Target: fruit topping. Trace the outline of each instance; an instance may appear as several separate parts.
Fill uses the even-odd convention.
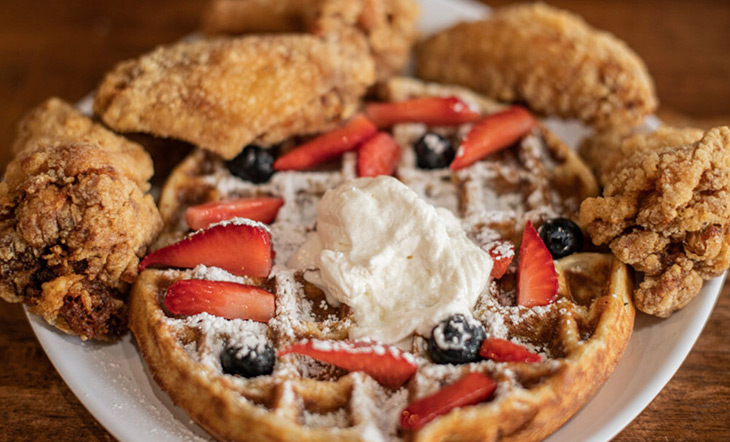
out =
[[[427,132],[417,140],[414,146],[417,162],[417,166],[422,169],[438,169],[447,167],[453,160],[455,155],[455,151],[449,139],[433,132]]]
[[[270,375],[273,371],[276,357],[274,349],[271,345],[267,344],[263,347],[258,347],[249,349],[236,346],[228,346],[220,353],[220,360],[223,372],[227,374],[240,376],[248,378],[265,375]]]
[[[211,202],[195,206],[189,207],[186,212],[185,218],[188,225],[191,229],[196,230],[207,228],[209,225],[234,218],[245,218],[264,223],[270,223],[275,219],[280,207],[284,204],[283,198],[269,197],[251,197],[220,201]]]
[[[335,341],[305,340],[279,350],[279,357],[292,353],[305,355],[349,371],[361,371],[366,373],[382,385],[391,388],[398,388],[402,385],[415,373],[417,366],[412,355],[404,352],[395,347],[368,341]]]
[[[268,230],[262,225],[230,222],[216,225],[205,230],[197,232],[178,242],[152,252],[143,259],[138,267],[140,272],[151,265],[158,265],[181,268],[192,268],[200,264],[208,266],[216,266],[236,275],[258,277],[267,277],[271,269],[274,254],[271,243],[271,236]]]
[[[455,314],[438,323],[432,331],[428,343],[428,352],[434,362],[440,364],[459,364],[480,361],[479,350],[482,342],[486,336],[481,324],[474,320],[469,321],[463,314]]]
[[[493,279],[499,279],[505,274],[514,256],[514,245],[508,241],[498,240],[490,244],[487,250],[493,261],[493,266],[490,275]]]
[[[524,307],[543,306],[551,303],[557,298],[558,284],[558,279],[552,256],[536,231],[531,221],[527,221],[522,237],[519,253],[519,258],[517,274],[517,304]]]
[[[536,121],[526,109],[518,106],[514,106],[506,110],[489,115],[474,124],[473,128],[469,131],[463,140],[453,161],[449,167],[453,170],[458,170],[466,167],[494,152],[510,146],[527,134],[535,126]]]
[[[380,132],[361,146],[358,152],[358,177],[374,177],[380,175],[393,175],[400,160],[401,152],[401,148],[391,136],[384,132]]]
[[[278,171],[287,170],[305,170],[323,162],[337,157],[348,151],[353,150],[377,133],[377,127],[362,115],[358,114],[351,119],[345,126],[317,137],[308,142],[297,147],[278,158],[274,163],[274,169]]]
[[[455,408],[477,404],[486,400],[492,395],[497,386],[496,382],[484,374],[472,372],[455,382],[442,388],[433,394],[421,398],[409,404],[401,413],[400,424],[402,428],[409,430],[419,429],[429,422]]]
[[[580,251],[582,249],[583,241],[582,233],[578,225],[571,220],[566,218],[554,218],[546,221],[539,229],[539,234],[544,243],[554,259],[558,259]]]
[[[503,339],[490,338],[483,341],[480,351],[480,355],[485,359],[490,359],[496,362],[525,362],[532,363],[541,361],[541,356],[530,351],[522,345]]]
[[[195,280],[178,280],[169,287],[166,293],[164,301],[165,305],[171,313],[178,315],[195,315],[203,312],[228,319],[246,319],[265,323],[275,315],[275,296],[269,292],[259,287],[231,282],[200,280]]]
[[[419,122],[431,126],[457,125],[472,122],[480,118],[480,114],[474,111],[461,99],[454,97],[429,97],[425,98],[418,98],[399,102],[385,103],[369,103],[366,107],[365,114],[379,127],[389,127],[399,123],[412,122]]]
[[[275,157],[271,149],[267,149],[252,145],[247,145],[239,155],[226,163],[227,167],[232,174],[242,179],[256,183],[262,183],[268,181],[274,172],[273,168]]]

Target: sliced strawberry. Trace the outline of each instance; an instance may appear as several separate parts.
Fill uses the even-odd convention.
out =
[[[365,112],[369,119],[379,127],[389,127],[399,123],[412,122],[419,122],[431,126],[457,125],[475,121],[479,119],[481,115],[473,110],[461,99],[453,97],[434,97],[418,98],[399,102],[383,103],[369,103],[366,107]]]
[[[400,424],[402,428],[411,430],[420,428],[437,417],[443,415],[456,408],[479,403],[489,398],[497,387],[496,382],[484,374],[472,372],[455,382],[442,388],[433,394],[419,399],[409,404],[401,413]]]
[[[205,312],[210,314],[228,319],[248,319],[265,323],[275,315],[275,298],[273,294],[259,287],[224,281],[192,280],[178,280],[168,288],[164,301],[166,306],[171,313],[179,315],[193,315]]]
[[[238,217],[242,218],[246,218],[264,223],[271,223],[275,218],[279,209],[284,203],[283,198],[269,197],[253,197],[249,198],[244,198],[211,202],[187,208],[185,219],[191,229],[196,230],[203,229],[212,224]]]
[[[349,371],[360,371],[365,372],[381,384],[390,388],[397,388],[404,384],[415,372],[417,367],[411,356],[395,347],[367,341],[335,341],[305,340],[289,346],[279,351],[279,357],[291,353],[306,355],[323,362],[328,363]]]
[[[552,303],[557,298],[558,284],[558,279],[552,256],[538,234],[532,223],[528,220],[524,229],[520,246],[517,276],[517,301],[518,305],[527,307],[542,306]]]
[[[259,277],[267,277],[271,269],[274,254],[271,243],[271,234],[262,226],[229,223],[218,225],[193,234],[178,242],[155,251],[145,257],[139,265],[139,272],[151,265],[159,265],[182,268],[192,268],[200,264],[208,266],[215,266],[237,275]]]
[[[297,147],[278,158],[274,164],[274,169],[278,171],[287,170],[305,170],[330,159],[335,158],[348,151],[353,150],[365,141],[371,138],[377,131],[377,127],[362,115],[358,114],[354,117],[343,127],[317,137],[308,142]]]
[[[488,338],[483,341],[480,350],[480,356],[485,359],[490,359],[496,362],[525,362],[532,363],[541,361],[541,356],[535,353],[531,352],[523,346],[504,339]]]
[[[380,175],[393,175],[400,159],[401,153],[401,148],[391,136],[384,132],[380,132],[361,146],[358,151],[358,176],[363,177],[374,177]]]
[[[493,265],[490,276],[494,279],[499,279],[505,274],[514,256],[514,246],[510,241],[498,240],[489,245],[488,251],[493,261]]]
[[[464,138],[450,167],[451,170],[458,170],[466,167],[474,163],[492,153],[507,147],[513,144],[527,134],[535,126],[536,121],[526,109],[518,106],[514,106],[508,109],[488,116],[477,122]]]

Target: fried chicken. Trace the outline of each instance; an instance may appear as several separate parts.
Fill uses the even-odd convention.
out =
[[[121,63],[105,77],[98,89],[93,109],[107,125],[116,130],[141,132],[183,140],[212,151],[227,159],[233,158],[248,144],[272,145],[295,135],[309,134],[329,130],[353,114],[359,105],[359,100],[374,80],[374,65],[360,36],[350,34],[347,45],[307,35],[287,36],[254,36],[231,39],[226,38],[182,43],[161,47],[139,58]]]
[[[417,75],[428,80],[464,85],[498,100],[524,102],[535,111],[546,114],[579,119],[600,128],[636,126],[641,123],[644,117],[654,111],[657,105],[652,81],[642,60],[621,41],[610,34],[593,29],[578,16],[540,3],[510,6],[498,9],[486,20],[459,24],[427,39],[416,47]]]
[[[661,126],[657,131],[649,134],[628,135],[621,131],[608,131],[595,134],[582,142],[579,148],[579,153],[584,160],[593,170],[601,185],[605,185],[608,174],[615,169],[618,162],[635,152],[656,150],[666,146],[678,146],[695,142],[702,138],[704,131],[692,128],[679,128],[668,126]]]
[[[154,171],[151,158],[141,146],[113,133],[85,116],[68,104],[57,98],[50,98],[27,114],[18,126],[18,132],[13,145],[13,152],[17,154],[24,150],[41,148],[50,143],[62,142],[88,142],[99,146],[104,149],[124,154],[117,157],[126,161],[122,168],[129,176],[135,180],[142,190],[148,190],[149,186],[148,181],[152,176]]]
[[[59,100],[52,100],[33,111],[23,124],[16,146],[18,152],[7,168],[4,182],[0,183],[0,297],[10,302],[23,302],[52,325],[84,339],[112,340],[126,330],[126,293],[136,278],[138,261],[162,227],[162,221],[152,198],[141,189],[135,180],[146,173],[133,173],[131,167],[144,152],[141,147],[114,135],[69,108]],[[69,140],[70,134],[77,130],[83,133],[78,141]],[[147,157],[139,166],[140,170],[152,164]]]
[[[652,134],[635,135],[611,150],[615,155],[601,172],[604,189],[601,197],[586,199],[581,205],[580,220],[596,245],[607,244],[619,259],[646,275],[635,293],[636,307],[645,312],[665,318],[682,308],[698,293],[703,280],[719,275],[730,266],[730,127],[717,127],[703,134],[691,129],[664,129]]]
[[[418,6],[414,0],[212,0],[203,18],[202,29],[209,34],[233,34],[279,32],[306,32],[321,36],[337,34],[344,28],[355,29],[364,35],[376,64],[377,79],[381,80],[403,71],[416,35],[416,22],[418,15]]]

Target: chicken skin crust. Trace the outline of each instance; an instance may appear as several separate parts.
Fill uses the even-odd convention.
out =
[[[637,308],[650,314],[665,318],[682,308],[699,293],[703,280],[719,275],[730,266],[730,127],[716,127],[698,136],[697,130],[667,128],[651,134],[632,135],[618,146],[603,145],[614,155],[610,162],[613,166],[600,171],[604,187],[602,196],[585,200],[581,205],[579,219],[596,245],[608,244],[618,259],[646,275],[634,295]]]
[[[632,127],[640,124],[645,116],[653,112],[657,105],[653,83],[642,60],[624,43],[608,33],[597,31],[576,15],[539,3],[510,6],[498,9],[486,20],[459,24],[433,36],[416,46],[417,75],[425,80],[464,85],[500,101],[523,102],[536,112],[568,118],[576,118],[599,128],[618,127]]]
[[[212,0],[203,16],[202,29],[206,34],[245,34],[273,32],[306,32],[321,36],[335,35],[348,28],[356,30],[364,36],[375,61],[378,81],[402,72],[407,63],[411,48],[416,38],[416,23],[419,13],[416,0]]]
[[[19,124],[16,138],[13,145],[13,150],[15,154],[32,149],[42,148],[47,145],[62,141],[69,142],[87,142],[98,145],[106,150],[122,154],[116,157],[127,163],[122,165],[122,170],[135,180],[142,190],[148,190],[149,186],[148,182],[154,173],[152,160],[147,152],[140,145],[113,133],[84,115],[67,103],[57,98],[50,98],[27,114]]]
[[[254,36],[238,38],[223,38],[180,43],[161,47],[139,58],[121,63],[104,78],[98,89],[93,109],[108,126],[118,131],[142,132],[183,140],[216,153],[226,159],[234,158],[247,144],[271,145],[296,135],[316,133],[331,129],[354,114],[365,91],[374,82],[374,63],[361,36],[350,33],[338,41],[307,35]]]
[[[142,147],[113,134],[72,109],[60,100],[52,100],[32,111],[22,124],[16,147],[18,152],[7,168],[0,190],[0,297],[9,302],[23,302],[49,323],[66,332],[87,339],[113,340],[126,331],[127,321],[126,296],[130,286],[136,279],[138,262],[162,227],[162,220],[152,198],[137,183],[147,166],[152,166],[149,157],[138,163],[138,173],[131,170],[140,155],[147,156]],[[68,138],[77,131],[87,135],[79,135],[79,142]]]

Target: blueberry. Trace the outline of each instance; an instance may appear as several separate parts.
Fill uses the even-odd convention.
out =
[[[434,132],[428,132],[419,138],[414,147],[417,158],[417,164],[419,168],[426,169],[436,169],[448,167],[455,156],[455,151],[450,140]]]
[[[484,330],[479,323],[473,320],[469,321],[461,314],[455,314],[438,324],[432,331],[428,343],[428,351],[433,361],[439,364],[462,364],[481,360],[479,353],[482,342],[486,337]]]
[[[250,349],[244,349],[238,346],[228,346],[221,352],[220,357],[222,368],[224,373],[232,375],[237,375],[248,378],[264,375],[268,375],[272,373],[276,357],[273,347],[267,343],[263,348],[260,346]]]
[[[579,251],[582,249],[583,241],[582,233],[579,227],[572,221],[566,218],[554,218],[546,221],[539,229],[539,235],[547,247],[554,259],[558,259]]]
[[[253,145],[247,145],[237,157],[227,162],[227,167],[232,174],[243,179],[256,183],[262,183],[268,181],[274,172],[273,165],[275,158],[274,154],[271,149],[266,149]]]

